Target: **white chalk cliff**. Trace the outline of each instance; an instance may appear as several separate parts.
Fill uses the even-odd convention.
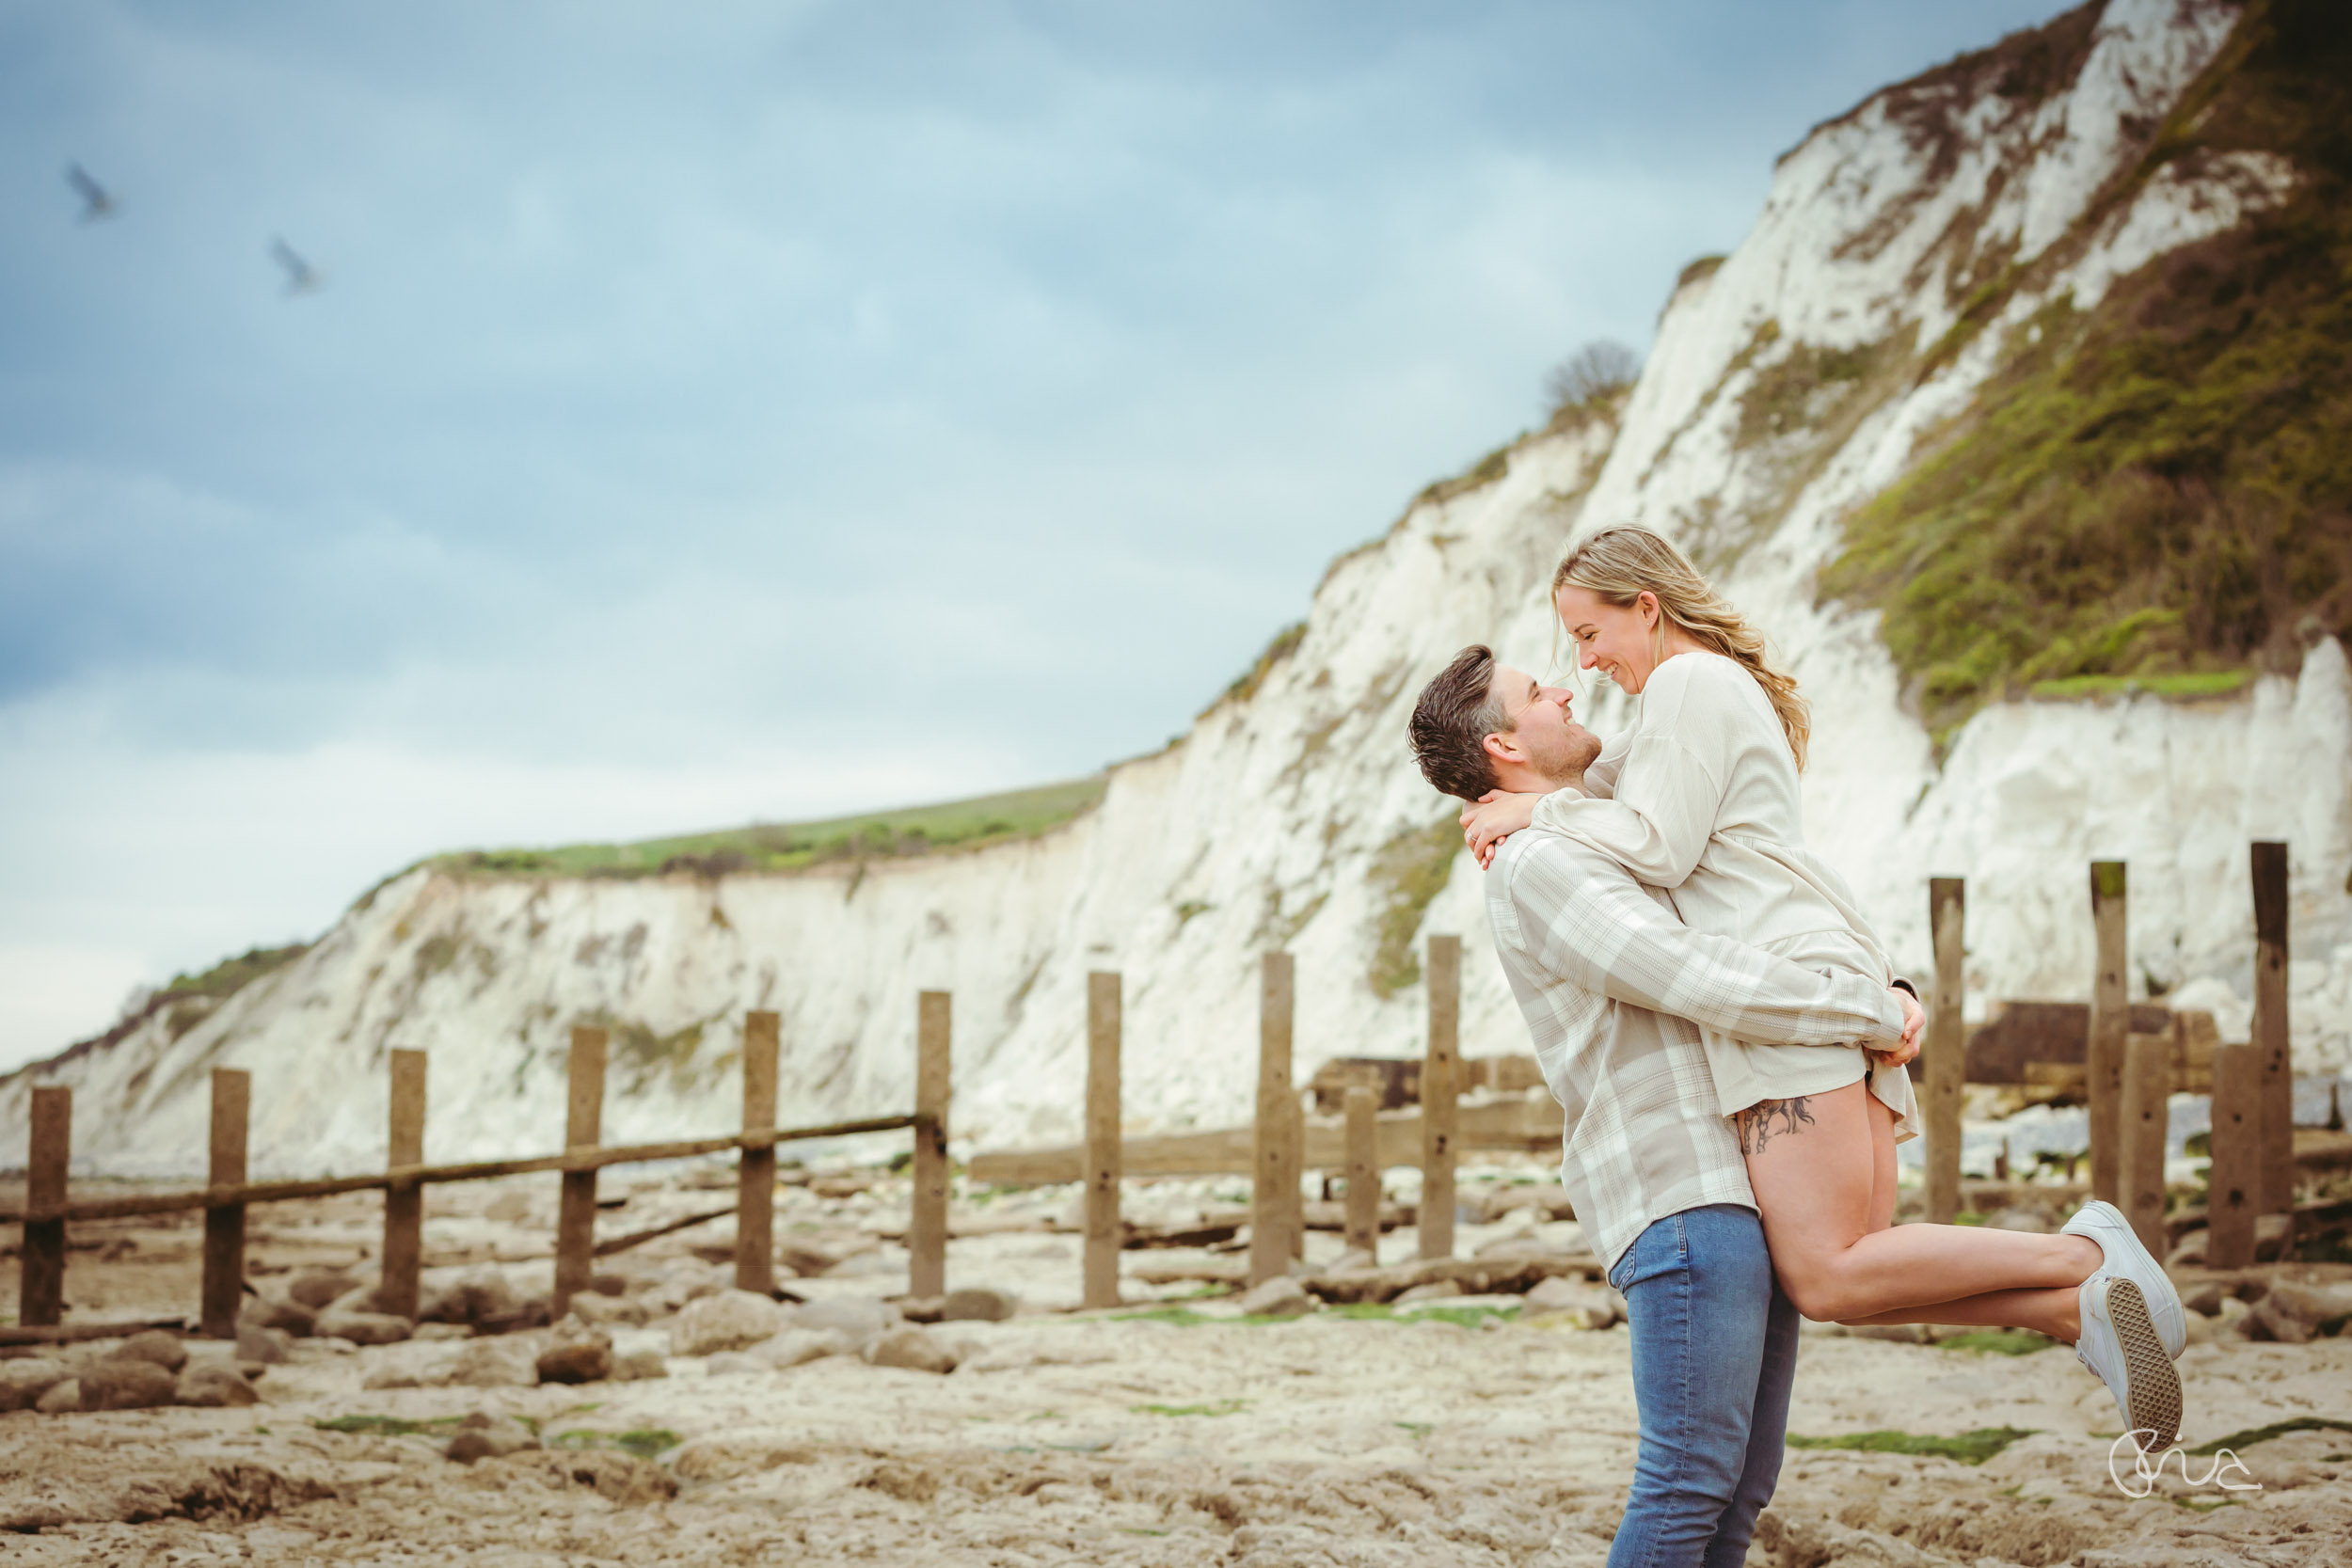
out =
[[[248,986],[193,1025],[163,1010],[124,1036],[0,1081],[0,1166],[22,1164],[29,1087],[74,1086],[76,1165],[120,1172],[193,1172],[202,1160],[209,1067],[252,1068],[256,1172],[365,1169],[383,1159],[387,1048],[431,1052],[430,1159],[539,1152],[559,1140],[568,1027],[601,1021],[615,1031],[605,1136],[615,1142],[726,1129],[737,1116],[736,1051],[746,1008],[782,1012],[784,1117],[806,1122],[909,1105],[916,990],[954,992],[957,1141],[999,1145],[1073,1133],[1083,1077],[1086,974],[1124,974],[1125,1110],[1136,1130],[1244,1120],[1254,1088],[1258,954],[1279,944],[1296,955],[1300,1074],[1329,1054],[1417,1053],[1425,1002],[1411,958],[1427,933],[1465,934],[1465,1050],[1523,1051],[1526,1037],[1486,944],[1477,872],[1404,750],[1404,722],[1418,687],[1469,641],[1541,670],[1554,649],[1543,588],[1576,530],[1637,519],[1680,537],[1771,633],[1814,703],[1818,736],[1805,789],[1814,844],[1846,870],[1907,966],[1926,968],[1926,878],[1966,876],[1972,1006],[1990,997],[2085,997],[2091,967],[2086,863],[2130,862],[2132,983],[2212,1006],[2243,1037],[2253,958],[2247,842],[2275,835],[2291,843],[2294,1053],[2305,1072],[2352,1065],[2352,675],[2335,641],[2314,639],[2296,677],[2266,676],[2227,700],[2005,703],[1975,715],[1938,763],[1868,612],[1816,602],[1815,573],[1841,546],[1840,517],[1895,480],[1994,370],[2006,327],[2066,288],[2081,307],[2153,257],[2229,227],[2293,187],[2293,167],[2256,154],[2168,168],[2118,208],[2094,210],[2097,194],[2228,40],[2237,10],[2201,0],[2111,0],[2074,80],[2035,100],[1952,71],[1876,95],[1787,154],[1756,230],[1720,265],[1693,267],[1673,293],[1639,385],[1611,412],[1519,440],[1475,479],[1432,488],[1382,537],[1333,564],[1297,639],[1163,753],[1119,766],[1098,809],[1031,842],[793,874],[555,880],[412,871],[369,895],[297,962]],[[1979,258],[1997,250],[2025,261],[2064,243],[2073,260],[1933,371],[1818,396],[1758,439],[1742,394],[1790,353],[1935,343],[1962,315]],[[1587,715],[1605,733],[1627,710],[1604,687]]]

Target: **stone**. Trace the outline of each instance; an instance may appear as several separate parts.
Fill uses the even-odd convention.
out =
[[[2292,1319],[2316,1333],[2327,1331],[2332,1324],[2339,1332],[2344,1320],[2352,1317],[2352,1283],[2322,1284],[2280,1278],[2274,1280],[2262,1301],[2278,1314]]]
[[[478,1387],[528,1386],[538,1383],[534,1347],[529,1340],[489,1338],[469,1341],[441,1373],[438,1380],[448,1385]]]
[[[260,1402],[260,1395],[235,1367],[209,1359],[190,1365],[178,1378],[174,1392],[174,1402],[184,1406],[215,1407],[251,1406]]]
[[[241,1326],[246,1324],[281,1331],[293,1337],[306,1337],[312,1333],[317,1314],[315,1309],[289,1299],[259,1295],[245,1298],[237,1321]]]
[[[700,1483],[729,1480],[783,1466],[818,1464],[823,1456],[818,1448],[787,1432],[754,1432],[700,1438],[681,1446],[670,1459],[670,1469],[680,1480]]]
[[[2220,1284],[2209,1281],[2184,1293],[2183,1304],[2188,1310],[2209,1318],[2217,1316],[2221,1309],[2220,1304],[2225,1293]]]
[[[924,1328],[907,1325],[881,1335],[865,1349],[864,1357],[870,1365],[942,1374],[951,1372],[957,1364],[955,1354]]]
[[[778,1305],[762,1294],[729,1289],[687,1304],[670,1329],[674,1355],[700,1355],[742,1349],[773,1336],[786,1324]]]
[[[354,1345],[379,1345],[398,1342],[413,1337],[413,1325],[407,1318],[382,1313],[336,1307],[320,1314],[315,1326],[317,1337],[342,1338]]]
[[[461,1316],[458,1321],[475,1324],[500,1323],[516,1316],[520,1305],[515,1290],[502,1273],[494,1266],[481,1265],[468,1271],[459,1277],[448,1293],[456,1300]]]
[[[1020,1298],[1011,1291],[995,1287],[965,1287],[949,1291],[942,1304],[941,1320],[947,1322],[972,1321],[1001,1322],[1013,1318],[1020,1309]]]
[[[116,1355],[83,1367],[78,1377],[81,1408],[87,1411],[150,1408],[172,1403],[177,1385],[173,1374],[151,1361]]]
[[[946,1298],[942,1296],[902,1296],[894,1299],[892,1303],[905,1322],[924,1324],[934,1324],[942,1321]]]
[[[2276,1287],[2262,1299],[2254,1303],[2247,1314],[2234,1325],[2240,1334],[2251,1340],[2265,1340],[2287,1344],[2308,1343],[2315,1334],[2312,1326],[2277,1303]]]
[[[44,1395],[72,1375],[62,1361],[42,1357],[0,1361],[0,1413],[34,1408]]]
[[[1297,1316],[1316,1311],[1319,1304],[1295,1278],[1285,1275],[1268,1278],[1243,1294],[1236,1303],[1243,1314],[1252,1316]]]
[[[811,1330],[795,1327],[753,1346],[745,1354],[771,1369],[785,1370],[831,1355],[854,1354],[858,1347],[850,1337],[836,1330],[824,1329]]]
[[[519,1421],[508,1417],[492,1417],[478,1412],[468,1417],[443,1450],[445,1458],[469,1465],[485,1458],[495,1458],[541,1447],[539,1436]]]
[[[610,1375],[611,1381],[639,1381],[668,1377],[666,1359],[658,1350],[644,1348],[615,1354]]]
[[[1356,1248],[1343,1252],[1329,1267],[1328,1273],[1347,1273],[1373,1269],[1378,1266],[1375,1255],[1367,1249]]]
[[[790,1327],[811,1331],[829,1330],[843,1334],[861,1350],[878,1337],[900,1325],[901,1318],[895,1306],[876,1298],[841,1296],[811,1301],[792,1309],[787,1320]]]
[[[78,1378],[68,1378],[54,1385],[37,1399],[34,1408],[40,1414],[56,1414],[74,1412],[81,1409],[81,1387]]]
[[[707,1358],[706,1372],[707,1376],[718,1377],[770,1373],[776,1369],[745,1352],[729,1351],[715,1353]]]
[[[798,1277],[813,1277],[824,1275],[843,1260],[842,1256],[803,1243],[787,1243],[777,1248],[777,1261]]]
[[[311,1270],[294,1275],[287,1286],[287,1297],[294,1302],[316,1311],[358,1289],[362,1282],[357,1276],[340,1270]]]
[[[254,1323],[239,1323],[235,1347],[238,1359],[274,1365],[283,1364],[291,1359],[294,1336],[285,1330]]]
[[[613,1357],[611,1336],[600,1328],[586,1324],[575,1316],[568,1316],[551,1329],[549,1341],[534,1360],[538,1383],[573,1385],[602,1381],[609,1376]]]
[[[130,1336],[116,1354],[148,1361],[176,1374],[187,1365],[189,1354],[184,1342],[179,1336],[159,1330],[148,1330]]]
[[[1533,1321],[1561,1320],[1589,1330],[1606,1329],[1625,1318],[1623,1298],[1608,1287],[1564,1276],[1552,1276],[1541,1281],[1525,1295],[1525,1311]]]
[[[502,1192],[486,1206],[484,1215],[490,1220],[509,1224],[527,1224],[532,1220],[536,1209],[532,1195],[526,1191],[516,1189]]]
[[[616,1297],[627,1295],[629,1291],[631,1282],[628,1276],[619,1273],[607,1271],[594,1274],[589,1284],[590,1291],[602,1296]]]
[[[654,1317],[653,1306],[643,1298],[627,1295],[616,1296],[589,1291],[575,1294],[569,1305],[570,1314],[588,1323],[628,1326],[643,1326]]]
[[[1453,1280],[1437,1280],[1409,1288],[1392,1299],[1391,1306],[1405,1306],[1420,1302],[1434,1301],[1459,1296],[1465,1293],[1460,1282]]]

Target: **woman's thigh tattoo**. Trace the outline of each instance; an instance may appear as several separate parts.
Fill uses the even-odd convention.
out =
[[[1791,1135],[1813,1124],[1815,1119],[1807,1108],[1808,1096],[1762,1101],[1733,1115],[1742,1154],[1761,1154],[1772,1137]]]

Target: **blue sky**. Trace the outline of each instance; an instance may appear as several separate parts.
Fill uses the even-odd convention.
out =
[[[1872,89],[2050,14],[2042,4],[1278,5],[133,5],[0,3],[0,1069],[104,1026],[127,990],[250,944],[314,935],[380,874],[437,848],[644,834],[942,798],[1073,774],[1163,743],[1304,604],[1327,559],[1384,528],[1414,491],[1537,420],[1543,369],[1595,336],[1643,346],[1676,270],[1742,237],[1780,151]],[[267,247],[279,235],[326,275],[322,290],[289,298]],[[72,160],[117,197],[113,217],[78,223]]]

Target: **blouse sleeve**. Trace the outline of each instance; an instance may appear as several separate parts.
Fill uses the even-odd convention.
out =
[[[1724,792],[1708,762],[1669,734],[1638,736],[1627,754],[1614,800],[1581,797],[1565,790],[1545,796],[1534,806],[1533,826],[1566,836],[1611,858],[1642,881],[1661,888],[1678,887],[1691,874],[1713,832]]]

